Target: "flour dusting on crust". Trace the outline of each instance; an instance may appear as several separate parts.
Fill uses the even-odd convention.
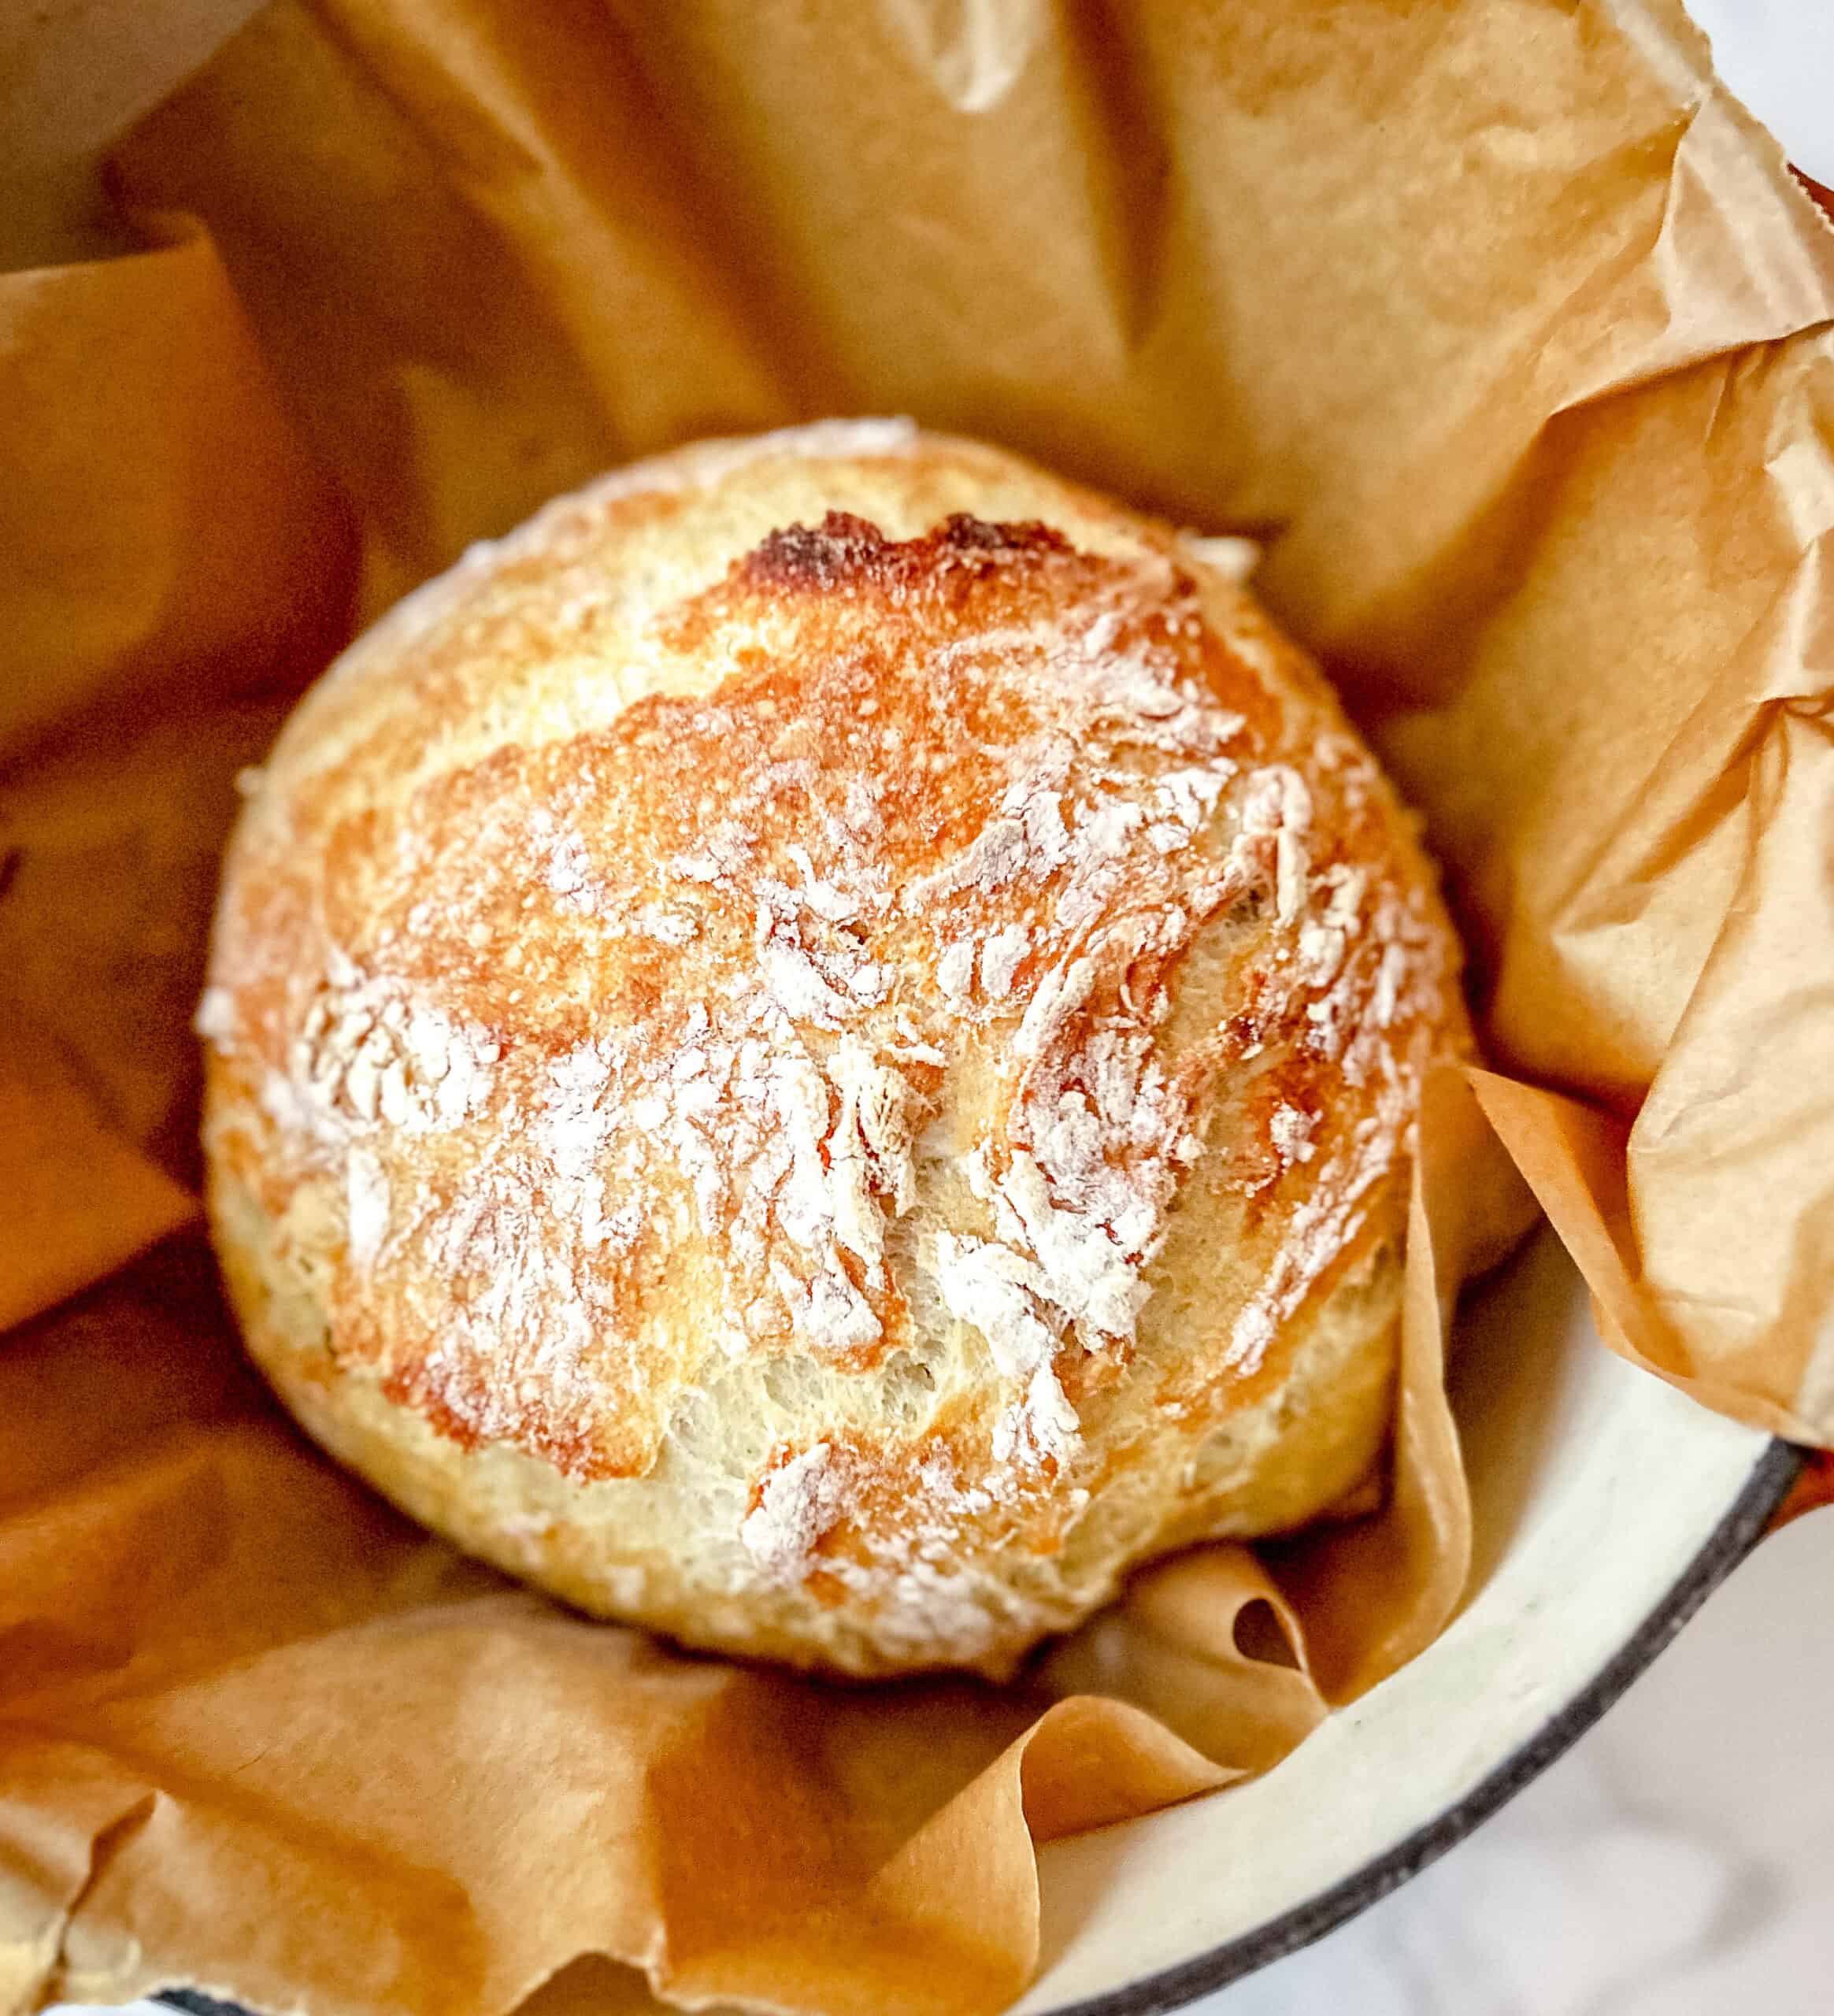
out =
[[[581,1481],[647,1474],[684,1390],[762,1354],[872,1380],[947,1333],[980,1341],[983,1403],[900,1454],[873,1451],[845,1425],[770,1458],[733,1536],[732,1573],[857,1600],[899,1651],[969,1657],[1014,1621],[951,1567],[964,1529],[1077,1501],[1087,1402],[1127,1375],[1179,1195],[1206,1161],[1271,1225],[1263,1277],[1228,1320],[1228,1375],[1249,1380],[1360,1232],[1372,1194],[1404,1167],[1421,1076],[1454,1012],[1448,943],[1421,878],[1399,867],[1373,766],[1320,708],[1291,710],[1259,662],[1212,627],[1176,547],[1091,554],[1043,525],[952,517],[906,541],[836,512],[766,536],[710,587],[662,604],[606,578],[594,606],[655,665],[713,665],[697,687],[668,679],[584,731],[502,743],[338,817],[298,808],[278,826],[269,907],[223,936],[199,1030],[250,1071],[266,1122],[271,1185],[328,1176],[343,1212],[341,1351],[371,1358],[387,1391],[465,1443],[512,1443]],[[432,654],[528,539],[477,555],[418,619]],[[1222,1017],[1187,1027],[1178,1002],[1195,957],[1224,973]],[[821,451],[902,453],[897,427]],[[724,465],[704,458],[657,484],[717,482]]]

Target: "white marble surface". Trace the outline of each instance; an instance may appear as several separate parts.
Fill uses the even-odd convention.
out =
[[[1689,11],[1709,35],[1718,74],[1777,135],[1801,170],[1825,185],[1834,186],[1834,5],[1828,0],[1684,0]]]

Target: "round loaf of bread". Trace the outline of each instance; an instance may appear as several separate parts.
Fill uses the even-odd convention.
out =
[[[1378,1471],[1393,1404],[1410,1144],[1425,1071],[1465,1045],[1455,942],[1403,813],[1313,668],[1235,582],[1221,552],[1000,452],[894,423],[861,421],[700,446],[625,469],[558,502],[410,597],[348,650],[301,705],[249,792],[228,864],[199,1027],[209,1043],[206,1136],[214,1237],[251,1352],[307,1432],[428,1526],[575,1604],[705,1647],[865,1675],[958,1666],[996,1674],[1109,1599],[1131,1566],[1198,1540],[1290,1530],[1337,1505]]]

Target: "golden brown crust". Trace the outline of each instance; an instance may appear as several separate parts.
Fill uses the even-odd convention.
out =
[[[1393,1337],[1399,1202],[1421,1072],[1463,1036],[1451,937],[1394,801],[1302,658],[1173,534],[984,449],[878,427],[710,446],[619,474],[461,565],[363,639],[300,710],[252,797],[228,865],[206,1005],[213,1212],[254,1347],[310,1426],[424,1516],[569,1595],[707,1641],[862,1669],[1007,1660],[1042,1628],[1071,1621],[1142,1551],[1315,1510],[1372,1450]],[[1317,1419],[1292,1426],[1284,1474],[1269,1451],[1302,1392]],[[617,1502],[627,1547],[580,1510]]]

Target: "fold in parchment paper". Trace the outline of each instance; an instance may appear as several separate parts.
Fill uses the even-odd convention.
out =
[[[317,2016],[483,2016],[722,2001],[843,2016],[997,2010],[1036,1961],[1036,1841],[1212,1789],[1268,1763],[1432,1637],[1461,1594],[1469,1523],[1440,1370],[1451,1295],[1520,1217],[1486,1114],[1586,1272],[1609,1343],[1714,1406],[1813,1441],[1834,1442],[1834,739],[1831,739],[1834,240],[1673,7],[1651,0],[1161,3],[554,0],[283,0],[252,20],[111,150],[106,241],[138,250],[0,277],[0,2010],[187,1982]],[[1382,1510],[1271,1549],[1208,1548],[1157,1571],[1006,1692],[957,1684],[844,1691],[680,1655],[521,1593],[409,1528],[296,1437],[243,1364],[195,1223],[196,1058],[186,1030],[235,779],[339,643],[406,587],[603,466],[698,433],[872,410],[987,435],[1197,526],[1266,539],[1262,591],[1327,663],[1428,825],[1462,914],[1496,1073],[1436,1080],[1422,1120],[1392,1477]],[[50,181],[65,209],[102,99],[73,91]],[[172,9],[187,65],[210,6]],[[117,62],[158,57],[149,14]]]

